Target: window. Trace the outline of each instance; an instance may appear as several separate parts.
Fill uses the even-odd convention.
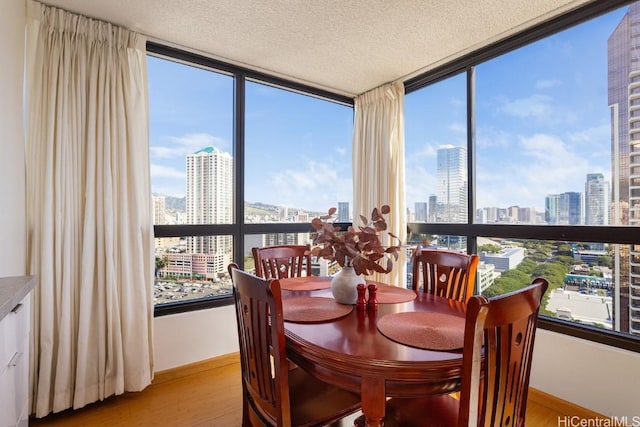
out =
[[[232,287],[226,270],[230,261],[253,269],[250,253],[252,246],[286,242],[309,243],[310,219],[334,206],[339,208],[345,222],[350,220],[349,207],[352,199],[351,164],[352,100],[340,96],[239,68],[196,55],[148,42],[148,65],[150,120],[150,159],[154,211],[156,260],[154,292],[157,315],[167,314],[231,303]]]
[[[341,222],[350,222],[352,199],[351,154],[351,142],[353,127],[353,110],[349,107],[255,82],[249,81],[246,85],[246,104],[245,209],[245,223],[298,222],[308,223],[313,217],[326,213],[330,207],[340,207]]]
[[[160,58],[148,56],[148,67],[150,119],[150,157],[154,215],[154,224],[159,225],[199,224],[213,227],[217,224],[231,224],[233,220],[233,148],[232,144],[233,78],[220,73]],[[156,259],[154,301],[157,306],[173,305],[186,302],[227,297],[232,293],[226,268],[233,258],[233,237],[229,235],[210,235],[185,235],[155,238]]]
[[[405,107],[406,198],[410,215],[409,221],[419,223],[467,223],[468,202],[467,197],[468,188],[466,90],[465,74],[460,74],[406,96]]]
[[[440,235],[456,234],[466,241],[460,249],[481,254],[482,263],[478,271],[477,290],[492,296],[527,285],[537,274],[549,278],[551,285],[541,309],[543,327],[637,350],[640,336],[640,267],[635,228],[640,222],[639,179],[640,161],[635,142],[637,125],[636,89],[640,65],[633,53],[640,45],[636,31],[640,26],[640,2],[614,10],[593,7],[591,14],[584,12],[578,25],[567,28],[573,21],[548,23],[547,36],[543,38],[544,26],[518,35],[407,83],[406,111],[407,182],[423,183],[415,171],[434,169],[434,158],[420,157],[421,153],[432,153],[437,144],[459,146],[468,152],[466,185],[449,181],[461,191],[468,190],[470,215],[462,222],[450,217],[438,225],[442,205],[438,191],[433,203],[418,203],[410,191],[426,192],[423,188],[406,189],[411,230],[442,247]],[[470,118],[459,135],[453,132],[464,119],[466,112]],[[430,186],[439,188],[432,171]],[[459,109],[454,99],[464,102]]]

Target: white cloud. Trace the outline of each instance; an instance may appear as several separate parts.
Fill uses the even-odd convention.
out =
[[[569,134],[569,139],[577,144],[592,144],[595,146],[605,146],[610,150],[611,132],[610,124],[606,123],[600,125],[591,127],[575,132]]]
[[[496,169],[489,170],[478,167],[477,184],[478,192],[477,207],[507,207],[513,205],[524,207],[534,207],[540,212],[544,212],[544,196],[572,191],[583,192],[587,173],[596,172],[603,168],[589,161],[588,151],[582,150],[580,144],[575,144],[570,138],[564,139],[556,135],[544,134],[536,134],[514,138],[518,159],[507,154]]]
[[[436,194],[436,178],[434,174],[429,172],[426,168],[421,165],[414,162],[413,164],[407,163],[405,177],[405,187],[406,191],[405,198],[408,206],[413,212],[415,202],[427,202],[430,196]]]
[[[552,116],[553,108],[551,105],[552,98],[545,95],[535,94],[530,97],[506,101],[500,109],[505,114],[520,118],[535,118],[539,120],[546,120]]]
[[[186,175],[184,172],[174,168],[159,165],[152,163],[150,165],[150,174],[152,179],[161,178],[171,178],[182,179],[182,180],[186,179]]]
[[[561,80],[555,78],[551,78],[553,79],[539,80],[535,82],[534,87],[536,90],[540,90],[545,89],[561,86],[563,84]]]
[[[476,142],[478,149],[484,149],[492,147],[496,147],[507,146],[514,143],[514,139],[512,135],[505,131],[491,126],[484,126],[477,130]]]
[[[173,136],[166,137],[171,144],[167,146],[155,145],[150,145],[150,151],[152,158],[183,158],[187,155],[205,147],[212,146],[226,152],[231,152],[231,143],[225,139],[212,135],[204,133],[188,134],[179,137]]]
[[[341,176],[330,165],[312,160],[301,164],[297,168],[289,167],[268,175],[264,181],[259,183],[248,183],[246,199],[250,201],[260,201],[271,204],[308,209],[322,212],[326,211],[329,207],[336,206],[338,201],[352,201],[352,181],[351,176]]]

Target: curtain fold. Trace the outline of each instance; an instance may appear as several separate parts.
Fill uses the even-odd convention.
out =
[[[28,253],[29,273],[39,275],[39,286],[34,290],[33,301],[30,384],[32,413],[40,417],[72,407],[78,408],[111,395],[140,390],[150,384],[153,376],[153,234],[148,147],[148,119],[145,38],[137,34],[115,26],[30,1],[28,5],[26,76],[27,99],[26,128]]]
[[[404,86],[400,81],[374,89],[355,98],[355,117],[353,141],[353,163],[354,225],[358,223],[359,214],[369,217],[373,208],[388,204],[392,209],[387,218],[388,230],[400,238],[404,246],[406,235],[404,145]],[[404,287],[406,283],[406,255],[403,249],[391,273],[384,275],[376,273],[369,278]],[[383,233],[381,240],[383,244],[396,244]]]

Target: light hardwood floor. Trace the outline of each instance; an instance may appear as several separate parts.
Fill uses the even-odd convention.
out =
[[[138,393],[129,393],[109,398],[76,411],[66,411],[39,419],[30,419],[30,425],[34,427],[44,426],[69,427],[132,427],[196,426],[235,427],[241,425],[241,388],[238,356],[234,354],[156,374],[152,385]],[[566,425],[558,422],[559,417],[576,416],[583,418],[591,418],[599,416],[592,412],[532,389],[530,395],[527,410],[527,427],[544,427]],[[350,426],[354,416],[342,421],[341,426]]]

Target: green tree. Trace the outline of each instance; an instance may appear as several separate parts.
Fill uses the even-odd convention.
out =
[[[155,276],[158,277],[159,271],[169,265],[169,260],[167,256],[165,255],[161,257],[160,256],[156,256],[155,261]]]
[[[501,246],[494,244],[484,244],[479,247],[478,250],[480,252],[494,253],[498,253],[502,250]]]

